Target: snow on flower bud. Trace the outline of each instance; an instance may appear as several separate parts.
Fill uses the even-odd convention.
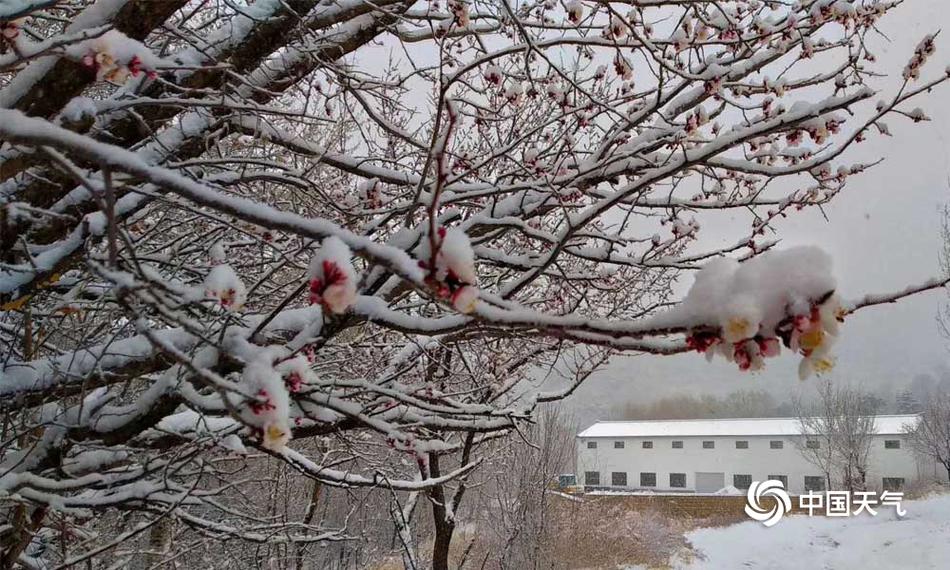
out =
[[[505,90],[505,97],[508,102],[515,105],[520,103],[524,91],[521,81],[513,80],[508,83]]]
[[[571,0],[566,6],[568,17],[571,22],[576,25],[583,19],[584,7],[580,0]]]
[[[289,396],[281,376],[271,364],[271,351],[264,350],[259,356],[248,363],[243,371],[240,385],[244,393],[249,397],[244,406],[239,407],[243,422],[260,430],[262,444],[265,448],[275,451],[281,451],[291,437],[291,431],[289,425],[289,415],[290,405]]]
[[[241,309],[246,301],[247,290],[244,284],[229,264],[220,264],[214,266],[205,278],[204,287],[207,296],[218,300],[221,306],[231,311],[237,311]]]
[[[291,438],[291,432],[289,426],[285,423],[277,422],[267,424],[264,428],[262,442],[263,446],[268,449],[279,452],[284,448]]]
[[[477,303],[479,293],[476,287],[469,285],[464,285],[452,293],[451,300],[454,308],[458,311],[462,313],[468,314],[473,312]]]
[[[618,76],[619,76],[625,81],[630,81],[633,77],[633,68],[624,56],[619,53],[614,57],[614,69]]]
[[[781,351],[780,342],[803,357],[799,370],[802,377],[829,370],[835,364],[830,352],[844,315],[840,300],[834,292],[836,285],[831,273],[831,260],[822,250],[812,247],[798,247],[782,251],[773,249],[741,263],[725,258],[710,263],[697,273],[695,281],[682,304],[659,318],[658,326],[686,322],[691,331],[686,340],[687,347],[707,355],[720,354],[743,370],[756,370],[764,366],[764,359],[778,356]]]
[[[299,355],[283,361],[278,364],[276,369],[283,379],[286,389],[291,393],[297,393],[306,385],[314,383],[319,379],[315,372],[310,368],[310,362],[306,355]]]
[[[619,15],[612,16],[608,27],[605,31],[605,35],[609,38],[622,39],[626,36],[628,30],[626,21]]]
[[[448,7],[455,17],[460,27],[465,27],[469,26],[471,22],[468,10],[468,4],[462,0],[449,0]]]
[[[438,248],[433,267],[429,266],[429,261],[420,261],[420,266],[430,269],[429,282],[436,290],[438,296],[444,299],[448,299],[456,310],[465,313],[473,313],[478,300],[477,277],[475,269],[475,255],[467,235],[460,229],[440,227],[438,231]],[[431,253],[423,251],[423,259],[431,259]]]
[[[310,300],[311,304],[319,303],[334,314],[342,314],[356,302],[357,294],[357,274],[350,261],[352,256],[350,249],[344,242],[335,236],[325,238],[319,251],[315,255],[311,262],[308,274],[310,286]]]
[[[720,322],[723,332],[723,338],[726,342],[733,343],[754,337],[759,329],[761,318],[761,311],[750,297],[745,295],[740,295],[730,301],[725,312],[725,318]]]
[[[210,249],[209,253],[212,263],[217,264],[224,263],[227,259],[227,252],[225,246],[220,242],[215,242]]]
[[[500,86],[504,76],[502,69],[498,66],[493,64],[485,68],[483,76],[487,83],[497,86]]]
[[[442,280],[455,279],[464,284],[474,285],[478,282],[474,264],[475,256],[468,237],[463,231],[456,228],[440,228],[439,232],[441,239],[441,244],[437,261],[437,268],[443,276]]]
[[[0,34],[4,38],[12,41],[19,37],[21,28],[26,19],[24,18],[0,22]]]
[[[99,37],[81,42],[69,47],[66,52],[72,58],[79,61],[86,67],[95,71],[97,79],[122,84],[131,76],[137,76],[144,71],[148,77],[154,77],[158,66],[163,62],[142,43],[128,37],[116,30],[110,30]]]

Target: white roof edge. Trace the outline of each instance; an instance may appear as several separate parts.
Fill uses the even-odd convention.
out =
[[[596,422],[577,434],[578,438],[641,437],[665,437],[755,435],[800,435],[799,418],[782,417],[780,418],[733,418],[699,419],[645,420],[608,420]],[[896,434],[903,433],[905,425],[915,423],[919,420],[919,414],[889,414],[874,416],[876,421],[876,434]]]

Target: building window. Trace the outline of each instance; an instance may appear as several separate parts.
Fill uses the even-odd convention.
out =
[[[770,449],[783,449],[784,445],[783,446],[784,442],[780,440],[771,440],[770,443]]]
[[[821,476],[804,476],[804,487],[806,491],[825,491],[825,478]]]
[[[686,473],[670,473],[669,478],[671,488],[686,488]]]
[[[599,476],[599,472],[595,471],[587,471],[584,478],[586,486],[596,486],[600,484]]]
[[[627,486],[627,472],[612,472],[611,477],[611,484],[614,486]]]
[[[645,449],[652,449],[653,447],[653,442],[651,441],[643,441],[642,444],[642,448]]]
[[[776,480],[780,481],[785,489],[788,489],[788,479],[787,475],[768,475],[768,480]]]
[[[614,448],[617,449],[624,449],[625,445],[625,442],[621,441],[614,441]]]
[[[672,441],[672,448],[675,449],[682,449],[683,447],[683,441],[679,440],[676,440]]]
[[[806,448],[809,449],[820,449],[821,445],[819,440],[812,439],[808,439],[807,441],[806,439]]]
[[[749,442],[746,440],[736,440],[735,445],[736,449],[748,449],[749,447]]]
[[[901,445],[900,444],[900,440],[885,440],[884,445],[885,449],[900,449]]]
[[[752,480],[752,476],[748,474],[735,474],[733,478],[733,486],[739,489],[747,489],[751,486]]]
[[[656,473],[644,473],[640,473],[640,487],[656,487]]]
[[[587,444],[587,448],[590,449],[597,449],[597,442],[595,441],[588,441]]]
[[[575,475],[571,474],[562,474],[558,476],[558,488],[574,487],[577,483]]]
[[[702,444],[702,448],[705,449],[714,449],[715,447],[715,442],[713,441],[703,441]]]
[[[904,477],[884,477],[882,482],[883,484],[883,489],[887,491],[897,491],[903,488],[905,481]]]

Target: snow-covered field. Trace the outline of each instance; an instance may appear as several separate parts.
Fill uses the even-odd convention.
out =
[[[902,503],[907,515],[899,519],[892,508],[882,508],[874,518],[865,513],[858,517],[837,518],[813,517],[802,515],[787,517],[771,528],[752,521],[721,528],[698,529],[685,535],[694,550],[690,555],[678,556],[671,565],[678,569],[726,569],[753,568],[786,569],[817,568],[833,570],[848,570],[943,569],[950,568],[950,494]]]

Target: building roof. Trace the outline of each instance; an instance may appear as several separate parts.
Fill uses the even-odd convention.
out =
[[[736,436],[781,435],[793,436],[801,434],[799,418],[739,418],[735,419],[614,421],[602,421],[594,424],[577,435],[581,438],[664,437],[669,436]],[[917,415],[876,415],[875,425],[877,434],[899,434],[905,432],[905,425],[915,425],[919,418]]]

